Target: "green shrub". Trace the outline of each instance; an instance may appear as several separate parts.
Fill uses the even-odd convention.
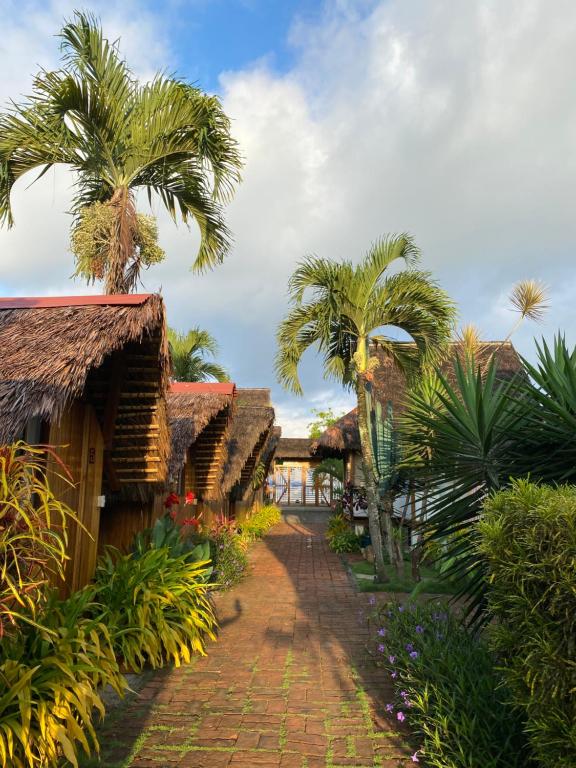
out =
[[[109,627],[115,652],[130,669],[141,670],[147,661],[153,667],[162,666],[170,657],[178,667],[181,661],[190,662],[192,652],[204,655],[205,637],[214,638],[215,619],[208,595],[208,586],[206,582],[206,563],[188,561],[186,555],[171,557],[168,549],[151,549],[138,556],[124,555],[110,547],[97,565],[95,580],[95,598],[100,605],[95,616]]]
[[[514,695],[514,701],[526,712],[528,733],[535,753],[541,765],[547,768],[573,768],[576,764],[576,488],[539,486],[518,480],[510,490],[500,492],[486,502],[483,520],[479,523],[480,549],[487,562],[490,582],[489,607],[497,619],[490,631],[493,645],[503,664],[503,674]]]
[[[502,685],[501,677],[486,643],[468,633],[459,621],[440,604],[419,606],[389,603],[375,610],[371,619],[372,644],[377,663],[390,671],[396,698],[384,704],[391,718],[409,723],[421,744],[414,757],[432,768],[527,768],[531,765],[520,717],[508,703],[509,693]]]
[[[209,541],[195,532],[193,525],[180,525],[167,513],[157,520],[153,527],[137,533],[134,538],[132,550],[137,558],[150,549],[167,548],[171,557],[185,556],[188,562],[201,562],[205,564],[204,573],[204,579],[208,580],[212,573],[212,567],[208,564],[211,558]]]
[[[335,534],[329,539],[329,548],[336,553],[346,553],[359,552],[361,548],[361,538],[351,530],[349,530],[344,532]]]
[[[275,505],[266,505],[254,510],[240,525],[242,534],[248,541],[252,541],[261,538],[275,525],[281,521],[281,510]]]
[[[22,624],[21,631],[4,638],[1,648],[0,665],[0,760],[2,765],[23,768],[37,767],[54,768],[61,764],[62,754],[75,767],[79,751],[89,754],[99,748],[93,724],[94,715],[104,715],[104,706],[99,694],[100,688],[110,683],[120,695],[125,690],[126,683],[119,670],[106,626],[85,616],[94,592],[89,588],[72,596],[69,600],[60,601],[54,593],[49,594],[41,618],[42,626],[28,622]]]
[[[19,620],[33,621],[47,594],[46,588],[50,581],[63,579],[66,558],[67,522],[77,517],[69,507],[55,498],[49,486],[46,470],[46,455],[60,468],[61,480],[72,486],[72,479],[54,452],[47,449],[34,448],[21,441],[7,446],[0,446],[0,637],[15,630]]]
[[[343,513],[336,513],[329,518],[326,535],[328,542],[329,548],[336,553],[348,553],[360,551],[361,545],[361,538],[352,529],[349,521]]]
[[[221,524],[213,529],[210,539],[212,560],[214,564],[213,578],[219,587],[226,589],[240,582],[248,570],[248,560],[246,552],[248,541],[239,534],[234,524]]]

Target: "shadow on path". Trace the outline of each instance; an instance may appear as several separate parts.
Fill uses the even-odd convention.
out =
[[[339,557],[328,550],[325,539],[326,511],[284,510],[284,520],[251,550],[252,574],[238,586],[215,598],[221,627],[218,642],[209,646],[208,655],[191,665],[154,674],[137,696],[118,708],[100,729],[103,751],[100,765],[142,768],[162,768],[175,765],[192,768],[268,766],[286,768],[335,768],[341,766],[395,768],[412,764],[405,730],[386,719],[383,709],[392,694],[386,672],[375,668],[366,653],[367,632],[364,617],[369,595],[358,593]]]

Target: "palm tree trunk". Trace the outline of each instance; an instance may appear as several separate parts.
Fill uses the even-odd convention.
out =
[[[369,435],[367,405],[363,379],[359,375],[357,385],[358,422],[365,483],[369,529],[374,555],[374,562],[376,575],[379,582],[384,582],[388,580],[385,570],[382,536],[375,478],[373,453]]]
[[[390,563],[398,574],[400,571],[400,564],[397,552],[396,544],[394,540],[393,519],[393,507],[394,497],[392,493],[386,492],[383,498],[381,521],[382,533],[386,546]]]
[[[105,293],[110,294],[128,293],[136,287],[139,271],[139,264],[130,265],[135,253],[135,235],[137,227],[137,219],[134,201],[129,189],[125,187],[121,187],[115,190],[108,204],[115,211],[115,224],[110,237],[105,284]]]

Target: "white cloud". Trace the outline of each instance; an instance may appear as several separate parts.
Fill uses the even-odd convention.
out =
[[[290,38],[296,54],[296,67],[285,74],[273,73],[264,62],[221,76],[223,99],[246,158],[244,182],[228,212],[237,245],[225,265],[208,275],[194,276],[188,270],[197,246],[197,233],[176,228],[160,213],[160,233],[170,259],[145,277],[148,290],[162,286],[173,322],[182,327],[200,322],[220,337],[223,358],[241,385],[273,385],[274,328],[286,309],[285,283],[297,260],[308,251],[336,258],[360,256],[376,236],[389,231],[410,230],[423,250],[423,265],[433,271],[460,304],[462,322],[476,322],[490,338],[505,335],[512,322],[503,300],[516,280],[533,276],[550,284],[552,300],[546,323],[538,329],[525,325],[515,339],[522,352],[531,354],[533,333],[551,335],[560,326],[575,341],[573,317],[576,177],[576,107],[572,83],[576,60],[576,6],[569,0],[556,0],[553,13],[545,0],[471,0],[465,3],[419,0],[328,2],[319,21],[295,23]],[[16,190],[17,228],[0,234],[0,287],[7,292],[67,291],[71,260],[67,253],[66,178],[56,175],[32,190]],[[51,35],[58,28],[65,4],[53,2],[46,12],[23,13],[20,6],[0,2],[4,18],[14,18],[0,52],[4,77],[0,96],[17,93],[37,63],[53,63],[56,51]],[[111,15],[102,2],[104,20],[121,33],[125,53],[143,75],[171,62],[169,39],[158,18],[139,14],[137,2]],[[282,424],[290,423],[290,434],[305,427],[316,396],[334,403],[343,393],[321,381],[319,361],[308,355],[302,369],[307,398],[300,402],[275,389]]]

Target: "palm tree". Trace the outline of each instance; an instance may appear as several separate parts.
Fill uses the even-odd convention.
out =
[[[169,327],[168,332],[168,338],[171,351],[173,374],[176,381],[199,382],[214,380],[221,382],[225,382],[230,380],[229,376],[225,369],[217,363],[205,359],[207,355],[215,357],[218,352],[218,345],[213,336],[207,331],[195,327],[186,333],[180,333]]]
[[[293,307],[279,327],[276,369],[279,380],[289,389],[298,394],[303,394],[298,375],[298,366],[305,351],[315,345],[323,356],[325,377],[338,379],[344,386],[356,389],[359,427],[368,506],[369,527],[374,549],[376,572],[379,579],[386,579],[375,475],[373,449],[369,433],[367,391],[379,361],[372,353],[376,344],[407,372],[418,364],[434,362],[450,335],[454,319],[454,306],[448,296],[432,279],[429,273],[415,270],[420,254],[409,235],[384,237],[376,242],[357,266],[347,260],[340,262],[309,256],[296,269],[289,282],[289,294]],[[391,563],[395,562],[391,508],[383,511],[382,522]],[[399,343],[378,330],[390,325],[407,333],[415,343],[414,347]],[[388,269],[398,261],[409,268],[390,275]]]
[[[218,99],[178,79],[159,74],[149,83],[140,84],[121,57],[117,45],[106,40],[99,23],[93,16],[77,12],[61,31],[62,67],[55,71],[40,70],[33,83],[33,95],[0,116],[0,222],[12,226],[11,194],[14,184],[29,171],[36,170],[40,179],[53,165],[62,164],[76,172],[76,184],[72,210],[74,217],[72,247],[76,257],[76,272],[89,281],[104,279],[106,293],[130,292],[137,285],[141,270],[165,256],[157,244],[155,221],[136,212],[135,191],[144,190],[150,202],[157,195],[174,221],[196,222],[202,238],[193,268],[200,270],[220,263],[230,247],[230,235],[223,218],[223,203],[229,199],[238,180],[241,161],[236,143],[230,134],[230,125]]]

